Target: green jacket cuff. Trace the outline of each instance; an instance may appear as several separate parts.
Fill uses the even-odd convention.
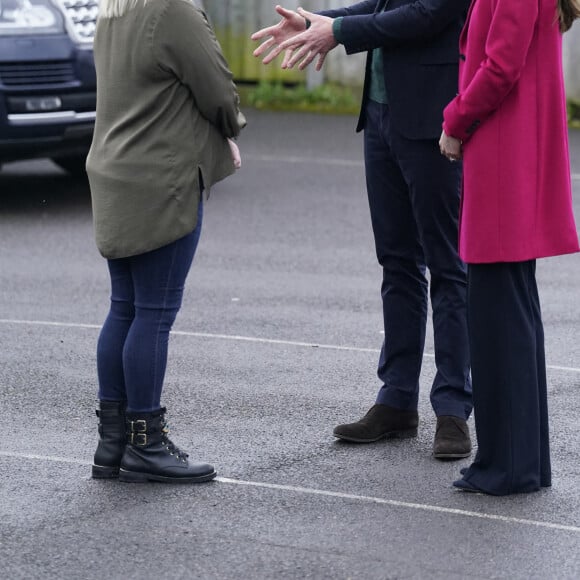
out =
[[[342,43],[341,36],[341,32],[343,17],[338,17],[333,20],[333,22],[332,27],[335,40],[339,43]]]

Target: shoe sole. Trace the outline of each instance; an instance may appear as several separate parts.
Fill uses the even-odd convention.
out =
[[[119,474],[119,481],[129,483],[146,483],[150,482],[173,483],[201,483],[208,482],[214,479],[218,475],[215,471],[206,475],[194,477],[170,477],[152,474],[127,471],[123,469],[120,469]]]
[[[371,443],[376,442],[383,439],[401,439],[412,438],[416,437],[418,433],[418,429],[409,429],[411,430],[394,431],[388,432],[380,435],[379,437],[371,439],[364,439],[356,438],[335,433],[333,433],[333,436],[339,439],[350,442],[357,443]]]
[[[115,479],[119,477],[119,467],[112,467],[104,466],[92,465],[92,478],[97,479]]]
[[[433,457],[437,459],[444,460],[450,460],[461,459],[469,457],[471,454],[471,450],[470,452],[464,453],[445,454],[441,453],[433,453]]]

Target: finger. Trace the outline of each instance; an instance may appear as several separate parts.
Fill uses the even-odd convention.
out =
[[[293,53],[293,51],[291,50],[286,50],[284,56],[283,60],[281,64],[281,68],[283,69],[287,68],[289,62]]]
[[[259,40],[266,37],[271,36],[278,25],[274,25],[276,26],[270,26],[259,30],[255,32],[250,36],[251,40]]]
[[[310,49],[304,45],[296,50],[288,63],[286,68],[293,68],[296,63],[300,61],[306,57],[310,51]]]
[[[274,46],[270,52],[262,59],[262,63],[265,64],[269,64],[281,54],[284,50],[281,45],[277,45],[279,46]]]
[[[262,63],[266,65],[270,63],[278,57],[278,55],[284,50],[280,47],[282,46],[278,46],[274,48],[273,48],[262,61]]]
[[[255,49],[253,53],[253,56],[258,57],[271,48],[276,44],[276,42],[274,38],[270,38],[270,39],[264,42]]]
[[[317,18],[319,16],[315,14],[305,10],[301,7],[300,7],[296,10],[302,17],[312,21],[312,20]]]
[[[294,13],[293,11],[289,10],[286,9],[279,5],[276,5],[275,9],[278,14],[285,18],[291,18]]]
[[[285,50],[291,48],[295,48],[300,45],[306,42],[309,38],[309,31],[305,31],[298,34],[286,40],[280,44],[280,49]]]
[[[316,56],[316,53],[312,53],[310,50],[307,54],[306,58],[299,64],[298,68],[299,70],[303,70],[313,61]]]
[[[315,70],[319,72],[322,68],[325,61],[326,57],[328,53],[323,53],[318,56],[318,58]]]

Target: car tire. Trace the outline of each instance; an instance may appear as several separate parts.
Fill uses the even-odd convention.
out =
[[[86,168],[85,170],[86,155],[78,155],[76,156],[59,157],[51,159],[54,163],[66,171],[71,175],[77,177],[86,177]]]

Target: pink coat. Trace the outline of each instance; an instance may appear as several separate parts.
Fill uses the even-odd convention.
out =
[[[562,39],[556,19],[556,0],[531,0],[524,2],[509,0],[473,0],[460,40],[460,63],[459,94],[445,109],[443,127],[446,133],[463,141],[464,178],[459,241],[460,256],[469,263],[510,262],[575,252],[580,249],[573,215],[567,126],[562,68]]]

